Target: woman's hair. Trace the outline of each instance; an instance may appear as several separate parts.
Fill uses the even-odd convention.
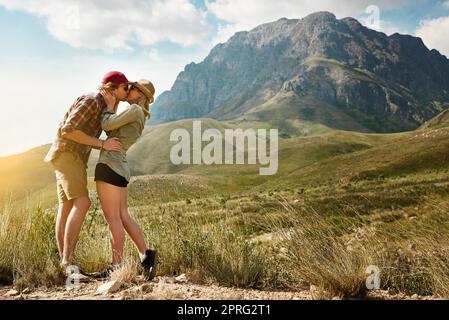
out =
[[[154,99],[150,99],[142,93],[141,94],[141,98],[140,96],[139,100],[135,103],[141,106],[144,110],[145,116],[146,119],[150,118],[149,105],[152,103]],[[141,91],[137,88],[135,89],[139,90],[139,92]]]

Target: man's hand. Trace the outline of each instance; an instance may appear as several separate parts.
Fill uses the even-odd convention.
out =
[[[123,149],[123,145],[122,144],[118,138],[110,138],[105,141],[102,148],[108,151],[120,151]]]
[[[115,96],[113,95],[109,92],[105,90],[101,90],[100,94],[101,93],[104,99],[107,106],[107,109],[112,111],[116,112],[115,107],[117,102]]]

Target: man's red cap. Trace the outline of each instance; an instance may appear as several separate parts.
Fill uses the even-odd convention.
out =
[[[126,77],[123,73],[116,71],[113,71],[109,72],[104,76],[102,80],[102,84],[106,84],[106,83],[110,82],[117,85],[129,83],[128,79]]]

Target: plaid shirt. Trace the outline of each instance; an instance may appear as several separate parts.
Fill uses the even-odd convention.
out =
[[[59,126],[56,138],[48,153],[45,158],[45,162],[49,162],[57,157],[59,153],[67,151],[77,154],[87,167],[87,163],[91,152],[92,147],[90,146],[80,144],[62,137],[63,133],[69,133],[75,130],[79,130],[90,136],[99,138],[102,132],[101,125],[101,114],[106,105],[104,99],[100,93],[96,95],[92,94],[80,96],[65,115]]]

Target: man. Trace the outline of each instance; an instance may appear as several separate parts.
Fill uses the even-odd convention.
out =
[[[110,151],[122,151],[122,144],[118,139],[114,138],[103,141],[99,139],[101,132],[101,112],[110,104],[116,104],[126,99],[129,81],[121,72],[113,71],[106,74],[103,78],[98,94],[89,94],[79,97],[71,107],[60,124],[55,141],[45,158],[45,162],[51,162],[55,170],[59,205],[55,228],[58,248],[61,259],[61,266],[65,268],[72,264],[73,254],[83,222],[91,204],[87,187],[87,163],[92,148],[103,149]],[[115,99],[105,100],[104,91],[110,92]]]

